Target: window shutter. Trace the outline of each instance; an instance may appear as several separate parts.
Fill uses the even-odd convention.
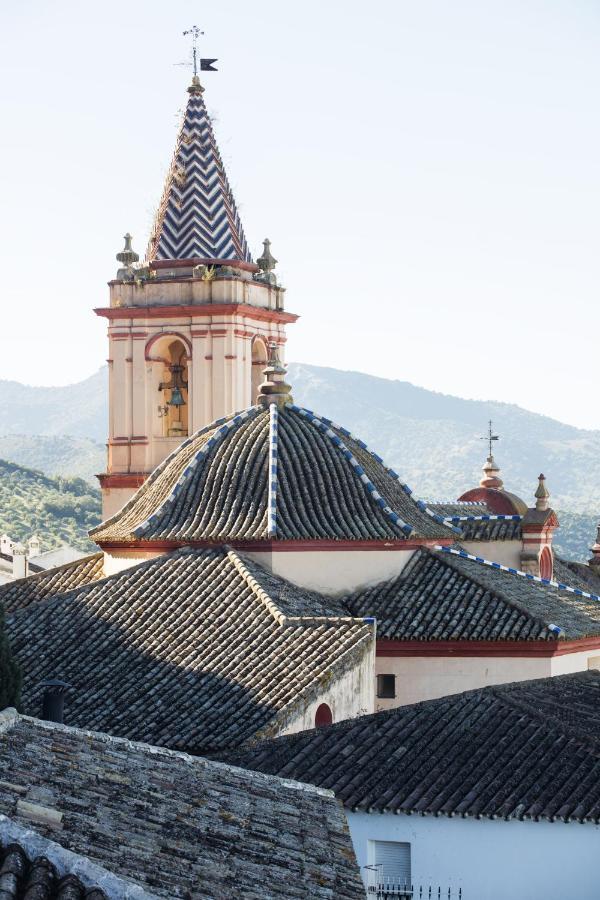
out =
[[[411,846],[408,842],[374,841],[374,861],[379,867],[378,871],[382,876],[384,883],[390,882],[402,886],[411,884]]]

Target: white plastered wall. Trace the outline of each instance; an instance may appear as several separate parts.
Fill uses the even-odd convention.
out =
[[[414,553],[414,550],[358,550],[296,551],[262,551],[250,552],[246,554],[274,574],[284,578],[299,586],[308,588],[330,596],[342,595],[358,589],[374,585],[382,581],[393,578],[402,571]]]
[[[279,734],[289,734],[314,728],[316,709],[324,702],[331,708],[334,723],[346,719],[374,712],[375,706],[374,673],[375,641],[372,641],[362,658],[339,678],[323,679],[323,688],[317,698],[307,703],[298,714],[287,723]]]
[[[507,541],[497,541],[459,542],[468,553],[514,568],[521,569],[521,558],[522,544],[521,540]]]
[[[592,824],[463,818],[458,817],[354,813],[346,810],[352,839],[362,876],[367,875],[363,867],[368,864],[368,842],[375,840],[408,842],[411,846],[411,880],[416,887],[433,885],[436,898],[438,885],[444,898],[451,886],[453,900],[461,887],[463,900],[568,900],[597,900],[599,893],[598,848],[600,844],[600,827]]]

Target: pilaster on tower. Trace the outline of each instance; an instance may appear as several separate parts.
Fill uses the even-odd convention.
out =
[[[285,345],[285,326],[298,318],[284,309],[284,291],[273,271],[275,259],[263,252],[258,264],[253,263],[203,98],[204,90],[196,74],[192,81],[183,121],[150,238],[144,263],[139,264],[129,233],[117,258],[121,265],[114,280],[109,283],[110,305],[94,311],[108,320],[109,354],[109,426],[107,471],[100,476],[104,518],[118,511],[156,466],[189,435],[216,419],[254,404],[271,343]]]

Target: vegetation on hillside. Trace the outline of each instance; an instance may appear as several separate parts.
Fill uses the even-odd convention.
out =
[[[41,473],[0,459],[0,533],[6,533],[14,540],[25,541],[35,533],[42,541],[42,550],[53,549],[67,543],[86,551],[93,547],[86,533],[101,520],[101,507],[100,492],[81,478],[50,477]]]
[[[21,679],[21,671],[18,663],[12,654],[6,633],[5,626],[4,607],[0,603],[0,710],[10,707],[18,707],[20,699]]]

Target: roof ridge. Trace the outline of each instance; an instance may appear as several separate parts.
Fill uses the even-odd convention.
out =
[[[575,741],[587,751],[600,755],[600,743],[575,726],[548,711],[543,711],[521,696],[518,691],[529,686],[529,681],[489,686],[490,693],[504,705],[513,709],[518,709],[527,714],[537,722],[540,722],[548,731],[550,722],[554,730],[558,730],[566,737]],[[600,679],[600,672],[588,670],[584,672],[570,673],[579,676],[585,675],[591,678]],[[533,682],[545,679],[532,679]]]
[[[287,620],[287,616],[280,610],[278,606],[250,572],[241,558],[233,548],[227,545],[225,547],[228,557],[241,576],[246,582],[255,595],[280,625],[286,624]]]
[[[278,478],[278,407],[276,403],[269,404],[269,425],[268,448],[268,496],[267,515],[268,519],[267,534],[269,538],[275,537],[277,533],[277,500]]]

